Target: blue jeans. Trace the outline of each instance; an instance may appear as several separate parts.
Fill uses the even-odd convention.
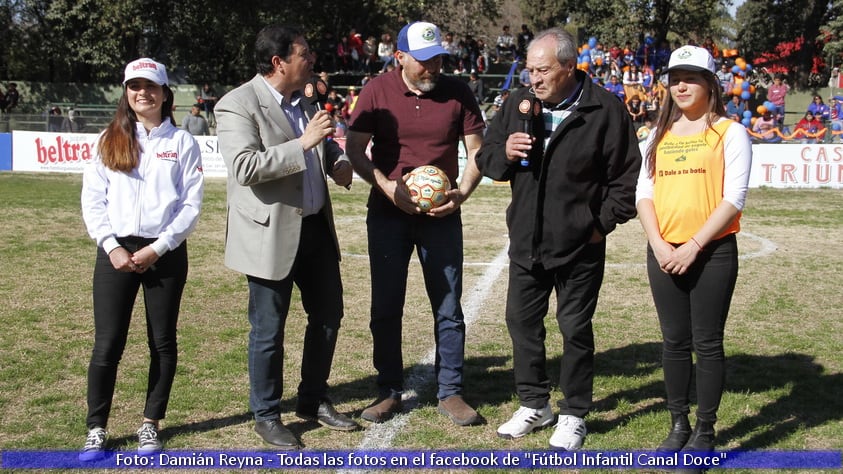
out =
[[[294,284],[299,288],[303,307],[308,316],[301,357],[301,381],[298,388],[297,410],[315,414],[320,402],[326,398],[329,376],[343,312],[342,289],[337,252],[324,216],[319,214],[304,218],[297,256],[290,274],[282,280],[267,280],[247,275],[249,294],[248,312],[251,329],[249,336],[248,359],[250,382],[250,406],[256,421],[278,419],[283,383],[284,330],[291,301],[292,288]]]
[[[368,250],[370,258],[372,295],[370,328],[373,338],[373,363],[378,372],[377,381],[381,395],[403,391],[402,325],[409,261],[414,248],[417,253],[423,272],[425,285],[433,314],[436,352],[435,371],[438,387],[437,398],[442,399],[462,392],[465,333],[464,317],[460,303],[462,288],[463,242],[461,219],[458,212],[442,218],[419,215],[398,214],[390,211],[370,210],[367,218],[368,238]]]

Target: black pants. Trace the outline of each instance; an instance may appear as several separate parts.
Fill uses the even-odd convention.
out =
[[[563,336],[563,343],[560,374],[560,387],[565,397],[559,404],[561,414],[585,417],[592,405],[595,349],[592,322],[604,273],[605,253],[605,239],[599,243],[588,245],[574,262],[556,269],[547,270],[540,267],[526,268],[510,262],[506,320],[513,345],[513,357],[516,388],[522,406],[539,409],[548,403],[551,383],[546,372],[545,330],[544,319],[548,312],[550,293],[555,290],[557,297],[556,321]]]
[[[144,274],[121,272],[114,269],[107,254],[99,247],[93,277],[93,294],[95,333],[94,345],[88,371],[88,413],[86,422],[89,429],[95,427],[106,428],[111,407],[118,367],[126,344],[134,303],[139,289],[142,285],[146,314],[147,337],[150,356],[146,401],[143,416],[153,420],[164,419],[177,364],[177,325],[181,298],[188,270],[187,242],[165,254]],[[130,237],[117,240],[132,253],[155,240]]]
[[[649,279],[663,337],[663,351],[662,355],[668,410],[676,415],[689,413],[691,383],[693,372],[692,351],[696,356],[697,419],[715,423],[725,383],[725,357],[723,343],[725,325],[738,273],[738,253],[735,235],[731,235],[709,244],[685,274],[680,276],[667,274],[662,271],[652,251],[648,245],[647,262]]]

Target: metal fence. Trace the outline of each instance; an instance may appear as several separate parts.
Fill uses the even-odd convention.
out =
[[[89,133],[96,133],[104,129],[114,116],[116,106],[91,104],[53,103],[42,113],[38,114],[16,113],[0,113],[0,133],[17,131],[43,131]],[[55,107],[62,111],[60,115],[53,115],[47,112]]]

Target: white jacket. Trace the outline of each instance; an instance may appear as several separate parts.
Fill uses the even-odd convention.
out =
[[[87,164],[84,171],[81,198],[83,218],[90,236],[108,253],[121,245],[116,241],[118,237],[134,236],[157,239],[151,245],[159,256],[179,246],[195,228],[201,209],[204,179],[199,145],[189,133],[176,127],[167,120],[147,134],[142,124],[138,121],[136,132],[142,149],[138,166],[129,173],[111,170],[104,166],[98,153],[93,161]]]

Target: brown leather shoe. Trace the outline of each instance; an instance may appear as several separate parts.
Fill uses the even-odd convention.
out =
[[[473,408],[466,403],[461,395],[453,395],[439,401],[438,410],[440,413],[449,417],[451,421],[460,426],[465,426],[481,424],[484,420]]]
[[[393,396],[384,396],[377,399],[362,412],[361,417],[363,419],[375,423],[382,423],[390,419],[396,414],[401,412],[402,408],[402,404],[401,399]]]

